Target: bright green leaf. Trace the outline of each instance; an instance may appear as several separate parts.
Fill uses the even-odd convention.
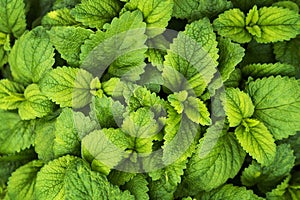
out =
[[[198,96],[200,96],[211,81],[216,70],[217,61],[216,60],[218,57],[216,48],[217,44],[214,40],[215,36],[213,32],[208,31],[210,39],[207,39],[207,37],[199,37],[199,35],[202,35],[202,30],[207,29],[211,30],[207,24],[207,18],[206,21],[198,21],[194,22],[188,26],[184,32],[179,32],[178,36],[173,41],[165,57],[164,67],[162,75],[164,79],[164,85],[173,92],[178,92],[182,90],[190,90]]]
[[[80,158],[75,157],[71,156],[67,156],[61,157],[55,160],[51,161],[41,168],[37,175],[35,187],[35,199],[45,199],[60,200],[65,198],[65,184],[66,170],[70,167],[72,163],[73,163]]]
[[[235,134],[237,138],[244,150],[250,154],[258,162],[264,166],[266,166],[273,162],[275,157],[276,151],[276,145],[274,139],[272,135],[263,123],[257,120],[253,119],[245,119],[240,126],[236,127]]]
[[[208,128],[206,133],[198,145],[195,153],[190,160],[186,169],[184,179],[182,184],[188,184],[189,194],[195,194],[202,190],[209,191],[213,189],[218,187],[226,182],[230,178],[236,176],[242,166],[246,154],[240,146],[236,139],[232,133],[228,133],[223,130],[223,125],[220,121]]]
[[[90,84],[93,78],[93,76],[88,72],[82,69],[67,67],[59,67],[49,72],[42,80],[41,84],[41,88],[42,92],[52,100],[57,103],[62,107],[68,107],[79,108],[83,107],[88,104],[91,100],[92,95],[90,92]]]
[[[134,195],[136,200],[149,200],[149,195],[146,193],[149,191],[148,186],[148,181],[147,181],[145,176],[141,174],[138,174],[134,177],[122,187],[122,188],[127,190],[131,192],[130,193]]]
[[[171,18],[173,6],[173,0],[130,0],[129,2],[125,4],[124,9],[132,11],[137,9],[141,11],[143,15],[144,20],[147,24],[147,34],[149,37],[153,37],[159,34],[163,33],[168,24],[168,22]]]
[[[55,127],[55,138],[53,146],[53,149],[55,156],[60,156],[68,154],[80,156],[80,148],[81,144],[80,143],[83,137],[87,135],[91,132],[97,127],[97,123],[93,121],[88,117],[84,116],[81,112],[75,112],[69,108],[65,108],[60,115],[56,120]]]
[[[300,107],[299,94],[300,88],[297,80],[292,78],[284,77],[276,76],[278,77],[272,77],[260,79],[249,83],[246,88],[246,91],[250,96],[255,107],[255,111],[253,117],[259,120],[265,124],[265,125],[273,135],[275,139],[279,139],[286,138],[290,135],[294,135],[297,130],[300,130]]]
[[[218,52],[219,51],[217,47],[218,43],[216,39],[216,35],[213,30],[213,26],[211,24],[209,19],[208,18],[204,18],[199,20],[192,22],[194,23],[188,24],[185,28],[185,34],[189,36],[199,44],[205,51],[209,53],[209,55],[216,65],[219,62],[217,61],[219,57]]]
[[[119,185],[119,186],[123,185],[129,181],[135,176],[137,175],[134,173],[127,172],[123,171],[120,171],[116,169],[113,169],[108,176],[109,181],[113,184],[115,185]]]
[[[81,160],[75,160],[71,165],[71,166],[66,169],[64,180],[65,186],[65,198],[72,200],[91,200],[95,199],[112,200],[117,200],[121,199],[128,200],[134,200],[134,197],[127,191],[123,192],[117,187],[108,182],[107,178],[103,175],[96,172],[92,171],[87,163]]]
[[[87,69],[101,77],[103,73],[109,66],[108,73],[112,75],[133,81],[139,79],[139,75],[144,71],[143,69],[145,65],[144,61],[146,49],[145,42],[147,38],[145,34],[146,29],[146,25],[142,20],[142,15],[138,10],[133,12],[126,12],[119,17],[121,18],[114,18],[110,24],[106,24],[103,28],[107,31],[98,31],[87,40],[81,48],[82,52],[80,56],[83,68]]]
[[[203,101],[198,98],[194,97],[188,97],[187,101],[185,102],[184,103],[184,108],[185,106],[184,112],[189,119],[194,122],[200,124],[204,126],[206,125],[210,125],[211,123],[210,114],[206,106]]]
[[[50,32],[50,38],[51,42],[55,47],[57,51],[61,54],[61,57],[67,61],[69,65],[74,66],[79,66],[80,59],[79,56],[81,52],[80,48],[83,44],[84,42],[93,32],[87,29],[82,28],[78,27],[71,27],[67,26],[69,27],[53,27]]]
[[[17,109],[21,102],[25,100],[23,95],[24,89],[25,88],[21,85],[17,83],[11,81],[7,79],[3,79],[1,80],[0,81],[0,108],[4,110],[8,110]]]
[[[105,96],[101,97],[95,96],[92,100],[92,102],[90,106],[91,108],[90,114],[93,119],[98,122],[101,128],[109,128],[113,127],[117,128],[121,123],[123,119],[123,114],[125,110],[124,106],[118,101],[114,101],[112,98],[106,97]]]
[[[261,43],[276,42],[280,41],[287,40],[294,38],[300,33],[300,18],[299,14],[291,10],[285,8],[277,7],[264,7],[258,10],[259,18],[257,22],[257,26],[261,29],[261,36],[255,35],[254,37],[256,41]]]
[[[0,32],[8,33],[12,33],[17,38],[21,36],[25,30],[26,29],[25,8],[25,3],[21,0],[4,0],[0,2]]]
[[[34,132],[35,122],[33,121],[22,121],[19,116],[18,114],[12,112],[4,111],[0,110],[0,119],[1,123],[0,130],[0,153],[4,154],[15,153],[30,147],[34,142],[34,137],[33,130]]]
[[[119,1],[115,0],[82,0],[81,4],[75,5],[77,6],[73,9],[71,11],[72,16],[78,21],[89,27],[101,29],[104,24],[111,21],[112,19],[113,18],[117,16],[121,8],[120,5]]]
[[[38,155],[39,160],[43,160],[43,161],[47,162],[54,159],[55,155],[54,154],[53,147],[55,136],[55,126],[56,118],[52,119],[47,119],[47,117],[37,121],[36,126],[34,131],[35,133],[35,139],[34,143],[35,151]]]
[[[13,171],[12,175],[9,180],[8,185],[8,194],[9,198],[18,200],[25,199],[34,199],[34,188],[36,181],[36,177],[37,173],[43,165],[43,161],[35,160],[19,168],[14,172]]]
[[[132,141],[130,139],[125,133],[118,129],[103,129],[101,130],[97,130],[92,132],[88,135],[83,138],[82,143],[82,156],[87,160],[91,162],[98,162],[98,165],[101,164],[103,170],[96,170],[108,175],[110,170],[118,164],[125,156],[125,149],[128,148],[133,147]]]
[[[168,112],[168,117],[166,121],[164,140],[165,140],[163,147],[163,162],[167,165],[174,163],[175,161],[183,156],[190,154],[190,148],[194,145],[194,141],[199,133],[199,125],[195,123],[188,119],[188,117],[184,114],[179,114],[174,110],[169,109]]]
[[[152,147],[153,143],[152,141],[160,131],[162,127],[160,125],[154,118],[154,113],[147,108],[141,108],[134,112],[131,112],[128,117],[125,118],[122,125],[122,131],[131,136],[133,141],[134,146],[130,147],[136,151],[136,152],[141,153],[151,153],[152,151]]]
[[[252,26],[257,24],[255,23],[257,23],[259,19],[259,15],[258,11],[257,6],[254,6],[248,13],[246,19],[246,25],[248,26]]]
[[[25,101],[21,102],[19,106],[19,110],[18,111],[21,118],[21,119],[26,120],[34,119],[38,117],[39,118],[43,117],[49,114],[53,111],[54,107],[54,105],[45,95],[41,93],[39,86],[35,84],[30,84],[25,90],[24,95]]]
[[[245,50],[241,45],[231,42],[230,39],[221,37],[219,40],[219,42],[218,46],[220,50],[219,66],[218,67],[220,73],[222,78],[222,81],[227,81],[229,78],[231,74],[235,69],[237,65],[241,62],[245,54]]]
[[[38,27],[23,35],[17,41],[13,47],[11,52],[9,56],[9,62],[14,80],[23,84],[38,83],[43,76],[51,69],[54,63],[54,49],[51,44],[49,37],[46,32],[42,27]]]
[[[184,109],[184,105],[183,102],[187,100],[188,93],[186,92],[188,91],[182,91],[180,92],[176,92],[172,94],[171,93],[168,97],[168,101],[169,101],[171,106],[176,110],[178,114],[181,114],[182,113]]]
[[[248,118],[252,116],[254,112],[254,106],[252,102],[250,97],[245,93],[241,91],[237,88],[236,89],[232,88],[227,88],[226,91],[226,97],[223,101],[225,111],[228,118],[230,128],[231,127],[235,127],[239,125],[242,121],[243,119]]]
[[[49,28],[57,26],[61,27],[64,26],[78,26],[79,24],[79,22],[75,21],[75,20],[70,13],[70,9],[66,8],[62,8],[62,9],[55,10],[47,13],[43,18],[41,22],[43,26]]]
[[[220,35],[226,37],[230,38],[230,39],[239,43],[246,43],[250,42],[252,38],[250,34],[247,32],[245,28],[246,24],[246,18],[243,12],[236,8],[234,9],[229,10],[219,15],[219,16],[213,23],[215,30],[217,30]]]
[[[165,167],[157,172],[153,172],[159,174],[159,179],[154,179],[152,176],[152,180],[149,184],[149,193],[150,199],[163,199],[170,200],[174,199],[175,194],[174,194],[177,188],[179,183],[181,182],[181,178],[183,175],[186,168],[187,159],[185,157],[182,159],[180,159],[173,163]]]

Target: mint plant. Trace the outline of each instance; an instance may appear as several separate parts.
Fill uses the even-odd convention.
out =
[[[0,198],[6,200],[57,199],[164,199],[200,200],[234,199],[298,200],[300,196],[300,84],[300,29],[299,0],[288,1],[270,0],[120,0],[1,0],[0,8]]]

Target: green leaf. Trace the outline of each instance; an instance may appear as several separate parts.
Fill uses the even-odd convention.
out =
[[[80,143],[83,137],[84,137],[94,130],[97,126],[97,123],[93,121],[88,117],[84,116],[81,112],[75,112],[69,108],[65,108],[57,119],[55,125],[55,138],[53,148],[55,156],[60,156],[68,154],[80,156],[80,148],[81,144]]]
[[[46,117],[37,121],[35,131],[34,129],[35,135],[35,139],[34,143],[35,151],[38,155],[39,160],[41,160],[47,162],[54,159],[54,157],[55,157],[53,148],[55,136],[55,126],[56,118],[50,120]]]
[[[299,47],[300,43],[300,36],[298,36],[298,37],[285,42],[279,42],[274,44],[274,52],[276,56],[276,59],[280,61],[281,62],[290,64],[295,66],[297,70],[297,76],[298,78],[300,74],[300,70],[298,66],[300,65],[300,60],[298,59],[300,55],[300,51],[298,47]]]
[[[294,38],[300,33],[300,18],[299,14],[291,10],[285,8],[277,7],[264,7],[258,10],[259,18],[257,22],[257,25],[261,31],[261,36],[255,35],[254,37],[257,42],[263,43],[276,42],[280,41],[287,40]]]
[[[82,52],[80,56],[82,64],[82,67],[96,73],[100,77],[109,66],[108,73],[114,76],[121,77],[126,80],[127,79],[133,81],[139,79],[139,75],[144,71],[143,69],[145,65],[144,61],[145,57],[146,48],[145,44],[147,37],[145,34],[146,29],[146,25],[142,20],[142,15],[139,11],[126,12],[119,17],[121,18],[114,18],[110,24],[106,24],[103,28],[107,31],[98,31],[87,40],[81,48]]]
[[[35,122],[33,121],[22,121],[19,116],[18,114],[11,112],[0,110],[0,119],[1,123],[0,130],[0,153],[6,154],[18,152],[25,149],[30,147],[34,142],[34,137],[33,130],[34,132]]]
[[[230,39],[239,43],[247,43],[251,41],[252,37],[247,31],[245,28],[246,24],[246,18],[243,12],[236,8],[224,12],[224,13],[220,14],[219,16],[213,23],[215,30],[222,36],[227,37]]]
[[[189,119],[194,122],[200,124],[204,126],[206,125],[210,125],[211,123],[210,114],[206,106],[203,101],[198,98],[194,97],[190,96],[192,97],[188,97],[187,101],[184,104],[185,109],[184,112]]]
[[[228,87],[232,87],[234,88],[239,87],[239,85],[242,79],[242,74],[240,68],[236,68],[231,74],[228,79],[228,80],[224,82],[224,86]]]
[[[190,194],[195,194],[202,190],[209,191],[220,186],[225,183],[228,179],[236,176],[243,164],[246,154],[240,146],[232,133],[228,133],[223,130],[223,125],[220,121],[208,128],[206,133],[198,145],[195,153],[190,160],[188,164],[182,184],[187,184],[189,189]]]
[[[252,186],[257,184],[258,188],[264,193],[270,191],[278,185],[290,172],[294,166],[295,158],[291,149],[289,145],[285,144],[277,146],[276,155],[274,161],[269,164],[269,165],[264,167],[257,163],[258,162],[253,161],[251,165],[243,171],[241,178],[242,183],[247,186]]]
[[[40,85],[42,92],[52,100],[57,103],[62,107],[68,107],[79,108],[83,107],[89,103],[90,103],[92,95],[90,92],[90,84],[93,78],[92,74],[82,69],[67,67],[59,67],[49,72],[42,80]]]
[[[80,158],[75,157],[71,156],[67,156],[61,157],[55,160],[51,161],[42,167],[40,171],[38,173],[36,178],[35,191],[35,198],[38,199],[48,199],[57,200],[64,199],[65,197],[66,191],[65,184],[66,174],[66,170],[70,167],[72,163],[73,163]]]
[[[227,81],[229,78],[231,74],[235,69],[237,65],[241,62],[245,54],[245,50],[241,45],[231,42],[231,40],[227,38],[220,37],[218,46],[220,50],[219,66],[218,67],[220,73],[223,81]]]
[[[22,120],[27,120],[44,117],[52,112],[54,108],[54,104],[42,93],[41,92],[39,86],[35,84],[30,84],[25,90],[24,95],[25,101],[24,101],[20,103],[18,112]]]
[[[278,184],[276,188],[271,191],[266,193],[266,196],[267,200],[283,200],[288,199],[287,194],[287,190],[289,186],[289,182],[291,178],[290,174],[289,176],[287,176],[279,185]]]
[[[298,81],[292,78],[284,77],[276,76],[278,77],[272,77],[260,79],[249,83],[246,88],[246,91],[250,96],[255,107],[255,111],[253,117],[259,120],[264,123],[269,130],[277,140],[288,137],[289,135],[293,135],[298,130],[300,130],[300,122],[299,124],[300,115],[299,86]]]
[[[254,40],[252,40],[247,46],[245,55],[242,62],[241,61],[240,65],[243,66],[250,64],[256,64],[260,63],[262,64],[269,63],[274,63],[276,62],[275,57],[273,53],[273,45],[270,43],[265,44],[263,43],[258,43]]]
[[[250,76],[254,78],[261,78],[271,76],[281,75],[284,76],[288,76],[292,77],[295,76],[296,72],[296,70],[295,66],[289,64],[283,63],[266,64],[268,63],[264,64],[251,64],[246,66],[242,68],[242,73],[245,75]]]
[[[117,128],[121,123],[123,120],[123,113],[125,113],[125,109],[123,105],[118,101],[114,101],[112,98],[104,96],[100,97],[97,96],[93,97],[92,102],[90,106],[91,108],[90,115],[94,120],[98,122],[101,128],[109,128],[113,127]]]
[[[12,175],[9,180],[7,189],[9,198],[14,199],[34,199],[34,188],[36,181],[36,177],[37,173],[43,165],[43,161],[35,160],[19,168],[14,172],[13,171]]]
[[[134,173],[127,172],[123,171],[120,171],[116,169],[115,169],[111,170],[111,171],[108,176],[108,179],[112,184],[121,186],[122,185],[123,185],[129,181],[135,176],[137,175]]]
[[[55,10],[47,13],[43,18],[41,22],[44,27],[49,28],[57,26],[61,27],[64,26],[76,26],[80,24],[79,22],[75,21],[75,20],[71,14],[70,11],[71,10],[67,8],[63,8],[61,9]]]
[[[118,16],[118,14],[121,9],[119,1],[115,0],[96,0],[92,1],[88,0],[82,0],[81,4],[76,5],[76,6],[71,12],[72,16],[78,21],[85,25],[85,26],[89,26],[91,28],[96,28],[101,29],[104,24],[111,21],[114,17]]]
[[[51,44],[49,37],[43,27],[38,27],[23,35],[16,42],[11,51],[9,58],[9,62],[14,80],[21,83],[28,85],[33,82],[34,83],[38,83],[43,76],[51,69],[54,63],[54,49]]]
[[[207,39],[207,37],[198,37],[203,34],[201,31],[208,28],[211,30],[207,25],[208,21],[207,20],[194,22],[188,26],[184,32],[179,32],[178,36],[173,41],[165,57],[164,67],[162,75],[164,79],[164,85],[168,88],[173,92],[178,92],[184,90],[192,90],[197,96],[201,95],[212,79],[214,74],[216,71],[217,60],[218,56],[216,47],[217,43],[213,41],[215,36],[213,32],[208,31],[210,39]]]
[[[149,90],[147,88],[138,86],[131,92],[133,93],[128,94],[128,97],[126,97],[126,101],[129,106],[130,110],[131,111],[135,111],[141,107],[145,107],[150,108],[150,109],[154,114],[156,119],[160,119],[164,117],[165,117],[165,107],[166,103],[155,93],[153,93]]]
[[[263,200],[263,198],[259,197],[255,194],[254,194],[252,190],[248,190],[244,187],[233,186],[232,184],[227,184],[217,189],[211,191],[207,193],[205,193],[201,196],[201,200],[218,200],[222,199],[238,200],[242,199],[245,200]]]
[[[26,28],[25,9],[25,5],[23,1],[24,0],[5,0],[0,2],[0,32],[8,33],[12,33],[17,38],[21,36],[25,30]]]
[[[103,175],[96,172],[92,171],[87,164],[83,161],[78,159],[73,162],[70,167],[66,169],[64,181],[65,185],[65,198],[67,199],[76,200],[80,199],[85,200],[99,199],[108,200],[117,200],[121,199],[128,200],[134,200],[135,198],[127,191],[123,192],[117,187],[108,182],[107,178]]]
[[[295,11],[297,13],[299,12],[299,8],[297,4],[291,1],[278,1],[280,2],[276,2],[272,4],[272,6],[285,8]]]
[[[190,157],[192,152],[190,152],[195,142],[195,139],[198,138],[199,130],[199,125],[195,123],[188,119],[188,117],[184,114],[177,114],[175,110],[170,109],[168,112],[168,117],[166,121],[164,140],[165,140],[163,147],[163,161],[166,166],[173,163],[178,159],[182,157]]]
[[[151,153],[152,151],[152,145],[153,145],[152,141],[155,137],[160,131],[162,127],[160,127],[160,125],[154,118],[154,113],[147,108],[141,108],[134,112],[131,112],[128,117],[125,118],[122,125],[122,131],[129,135],[133,138],[134,145],[133,147],[136,152],[141,153]]]
[[[88,135],[83,138],[82,143],[82,157],[89,161],[96,163],[102,167],[96,170],[108,175],[110,170],[118,164],[125,156],[125,149],[129,148],[133,146],[132,142],[128,136],[119,129],[104,129],[98,130],[92,132]]]
[[[147,193],[149,190],[148,185],[148,181],[147,181],[145,176],[141,174],[137,174],[137,175],[133,177],[130,181],[125,184],[122,188],[127,190],[131,192],[130,193],[134,195],[136,200],[149,200],[149,196]]]
[[[252,116],[254,112],[254,106],[250,97],[245,93],[241,91],[237,88],[227,88],[226,91],[226,97],[223,101],[224,109],[226,113],[229,122],[229,126],[231,127],[235,127],[239,125],[244,120],[242,119],[248,118]]]
[[[7,79],[4,79],[0,80],[0,109],[6,110],[10,110],[17,109],[21,102],[25,100],[23,95],[24,87],[21,85],[15,82],[13,82]]]
[[[74,7],[82,1],[80,0],[55,0],[55,2],[53,4],[53,9],[55,10],[66,7],[68,8],[72,8]]]
[[[165,167],[157,172],[151,172],[159,174],[159,177],[156,181],[156,178],[152,177],[152,181],[149,182],[149,193],[150,199],[167,199],[171,200],[174,199],[175,194],[174,194],[176,190],[178,185],[181,181],[181,178],[184,173],[184,169],[186,169],[186,165],[187,161],[186,157],[181,157],[180,159],[173,163]]]
[[[164,31],[168,24],[168,22],[171,18],[173,6],[173,0],[131,0],[127,3],[126,3],[123,9],[133,11],[137,9],[141,11],[143,15],[144,21],[146,22],[147,26],[147,35],[150,37],[154,37],[164,32]]]
[[[79,27],[71,27],[67,26],[69,27],[53,27],[50,31],[50,38],[51,42],[55,47],[57,51],[61,54],[61,57],[67,61],[69,65],[74,66],[79,66],[80,59],[79,56],[81,52],[80,48],[83,44],[85,40],[89,38],[90,34],[94,33],[90,30]]]
[[[274,3],[274,0],[231,0],[232,4],[233,2],[234,7],[238,7],[242,9],[240,10],[246,11],[250,10],[253,6],[257,5],[259,7],[265,6],[269,6],[273,4],[271,3]]]
[[[184,106],[183,102],[187,100],[188,95],[187,91],[183,91],[179,92],[176,92],[172,94],[171,93],[168,97],[168,101],[169,101],[171,106],[175,109],[178,114],[179,114],[183,113],[184,107]]]
[[[245,119],[240,126],[236,127],[235,134],[237,138],[244,150],[250,154],[258,162],[264,166],[266,166],[273,162],[275,157],[276,151],[276,145],[274,139],[272,135],[267,128],[263,123],[257,120],[253,119]]]
[[[1,155],[0,158],[0,167],[1,165],[0,172],[0,189],[2,185],[5,185],[11,175],[11,173],[21,166],[34,159],[35,159],[35,153],[33,149],[27,149],[18,153],[6,155]]]
[[[300,132],[296,132],[298,133],[294,135],[289,137],[290,138],[285,139],[279,142],[282,144],[282,143],[286,143],[290,145],[294,152],[295,158],[296,156],[295,166],[300,164]]]
[[[174,5],[173,16],[177,18],[181,18],[181,19],[185,18],[189,20],[195,20],[200,19],[204,17],[207,17],[212,18],[216,16],[220,13],[228,9],[232,6],[231,2],[226,0],[188,0],[186,1],[174,0]]]
[[[192,40],[195,40],[205,51],[209,53],[209,55],[216,65],[219,62],[217,61],[219,57],[218,52],[219,51],[217,47],[218,45],[217,38],[216,40],[216,35],[213,30],[213,26],[211,24],[209,19],[208,18],[204,18],[199,20],[198,20],[186,25],[185,30],[186,35],[190,36]]]

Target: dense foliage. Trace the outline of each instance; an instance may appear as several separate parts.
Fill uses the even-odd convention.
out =
[[[187,199],[216,200],[220,199],[243,200],[263,199],[272,200],[300,200],[300,127],[300,29],[299,0],[287,1],[267,0],[65,0],[0,0],[0,197],[7,200],[102,199]]]

